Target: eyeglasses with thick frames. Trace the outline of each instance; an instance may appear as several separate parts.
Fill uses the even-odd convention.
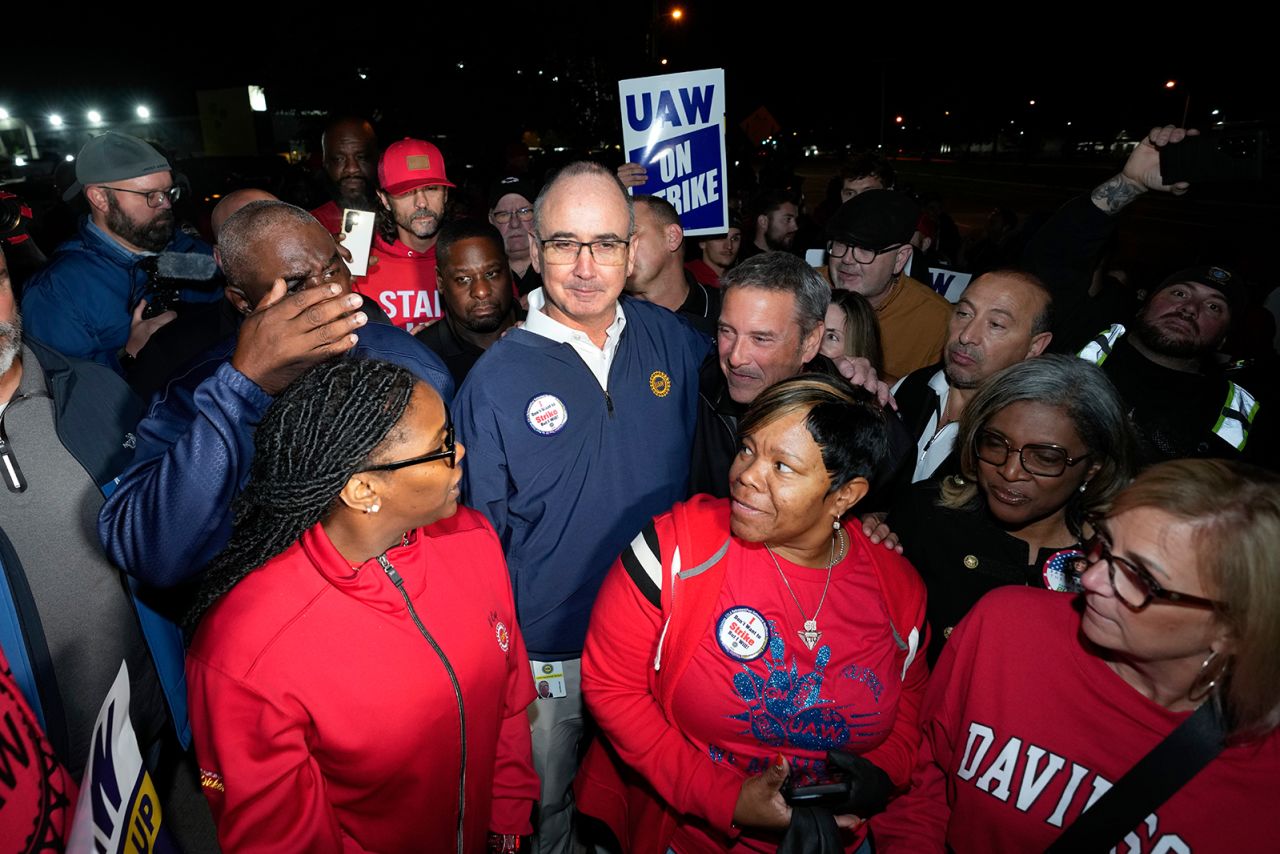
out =
[[[853,260],[860,264],[870,264],[880,255],[900,249],[904,244],[897,244],[877,250],[833,240],[827,243],[827,251],[830,257],[837,258],[842,258],[851,251]]]
[[[367,467],[362,471],[391,471],[444,459],[448,467],[452,469],[456,464],[456,448],[453,422],[449,420],[446,425],[446,432],[444,443],[441,448],[418,457],[387,463],[380,464]]]
[[[147,207],[154,208],[160,208],[166,199],[172,204],[176,204],[182,194],[182,188],[178,186],[173,186],[164,190],[140,191],[102,185],[104,189],[145,196]]]
[[[998,467],[1005,465],[1010,454],[1016,452],[1024,470],[1033,475],[1048,477],[1058,477],[1063,475],[1067,467],[1076,465],[1089,457],[1089,452],[1074,458],[1069,457],[1065,448],[1051,444],[1027,444],[1020,448],[1013,448],[1006,438],[990,430],[981,430],[975,438],[974,445],[975,455],[983,462]]]
[[[1102,561],[1107,564],[1109,580],[1115,595],[1132,611],[1142,611],[1156,598],[1170,604],[1194,607],[1225,609],[1225,605],[1215,600],[1166,589],[1145,569],[1125,559],[1112,554],[1110,539],[1100,520],[1091,520],[1094,534],[1083,543],[1084,556],[1072,559],[1073,569],[1077,575],[1082,575],[1092,564]]]
[[[527,223],[533,220],[533,206],[526,206],[511,210],[493,210],[492,216],[495,223],[499,225],[505,225],[509,223],[513,215],[518,217],[519,221]]]
[[[585,242],[562,238],[543,239],[539,237],[537,239],[542,248],[544,260],[549,264],[558,265],[576,264],[583,248],[587,248],[595,263],[606,266],[622,266],[626,261],[629,240],[607,239]]]

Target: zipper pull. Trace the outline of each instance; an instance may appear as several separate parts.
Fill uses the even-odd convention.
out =
[[[0,469],[3,473],[3,478],[10,492],[21,493],[27,489],[27,482],[19,465],[15,454],[3,435],[3,428],[0,426]]]
[[[378,556],[377,561],[394,585],[399,588],[403,588],[403,580],[395,568],[389,561],[384,553]]]
[[[614,412],[614,407],[612,399],[610,393],[606,389],[604,393],[606,401],[608,413],[612,416]]]

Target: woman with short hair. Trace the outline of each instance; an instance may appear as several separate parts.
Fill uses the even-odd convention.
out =
[[[866,839],[857,822],[879,809],[913,762],[918,734],[914,717],[927,673],[917,652],[925,640],[923,587],[911,567],[894,552],[868,542],[859,524],[842,521],[868,489],[868,479],[887,450],[885,415],[839,380],[811,373],[775,384],[758,396],[740,422],[740,448],[731,468],[729,500],[700,496],[676,506],[640,533],[609,574],[597,600],[583,656],[583,695],[604,736],[585,760],[577,788],[581,811],[605,820],[627,851],[773,851],[788,828],[799,837],[822,835],[833,845],[852,852]],[[820,810],[794,810],[779,789],[789,777],[797,785],[826,781],[841,773],[862,781],[853,795],[845,791]]]

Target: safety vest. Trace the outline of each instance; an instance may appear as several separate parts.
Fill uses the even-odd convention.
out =
[[[1248,440],[1248,435],[1259,408],[1257,400],[1245,389],[1228,379],[1226,399],[1211,432],[1225,441],[1239,452],[1243,451]],[[1125,332],[1125,327],[1120,324],[1113,324],[1093,339],[1079,351],[1078,356],[1101,367],[1111,353],[1116,343]]]
[[[1100,368],[1112,351],[1115,344],[1126,331],[1124,326],[1120,324],[1113,324],[1088,343],[1077,355],[1081,358],[1090,361]]]

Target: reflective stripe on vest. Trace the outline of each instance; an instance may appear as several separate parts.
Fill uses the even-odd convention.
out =
[[[1239,451],[1243,451],[1247,441],[1250,428],[1259,408],[1257,401],[1248,391],[1233,382],[1229,382],[1228,394],[1223,409],[1211,431]]]
[[[1120,324],[1114,324],[1102,332],[1079,351],[1078,356],[1083,359],[1087,360],[1100,367],[1111,353],[1116,342],[1125,332],[1125,327]]]

